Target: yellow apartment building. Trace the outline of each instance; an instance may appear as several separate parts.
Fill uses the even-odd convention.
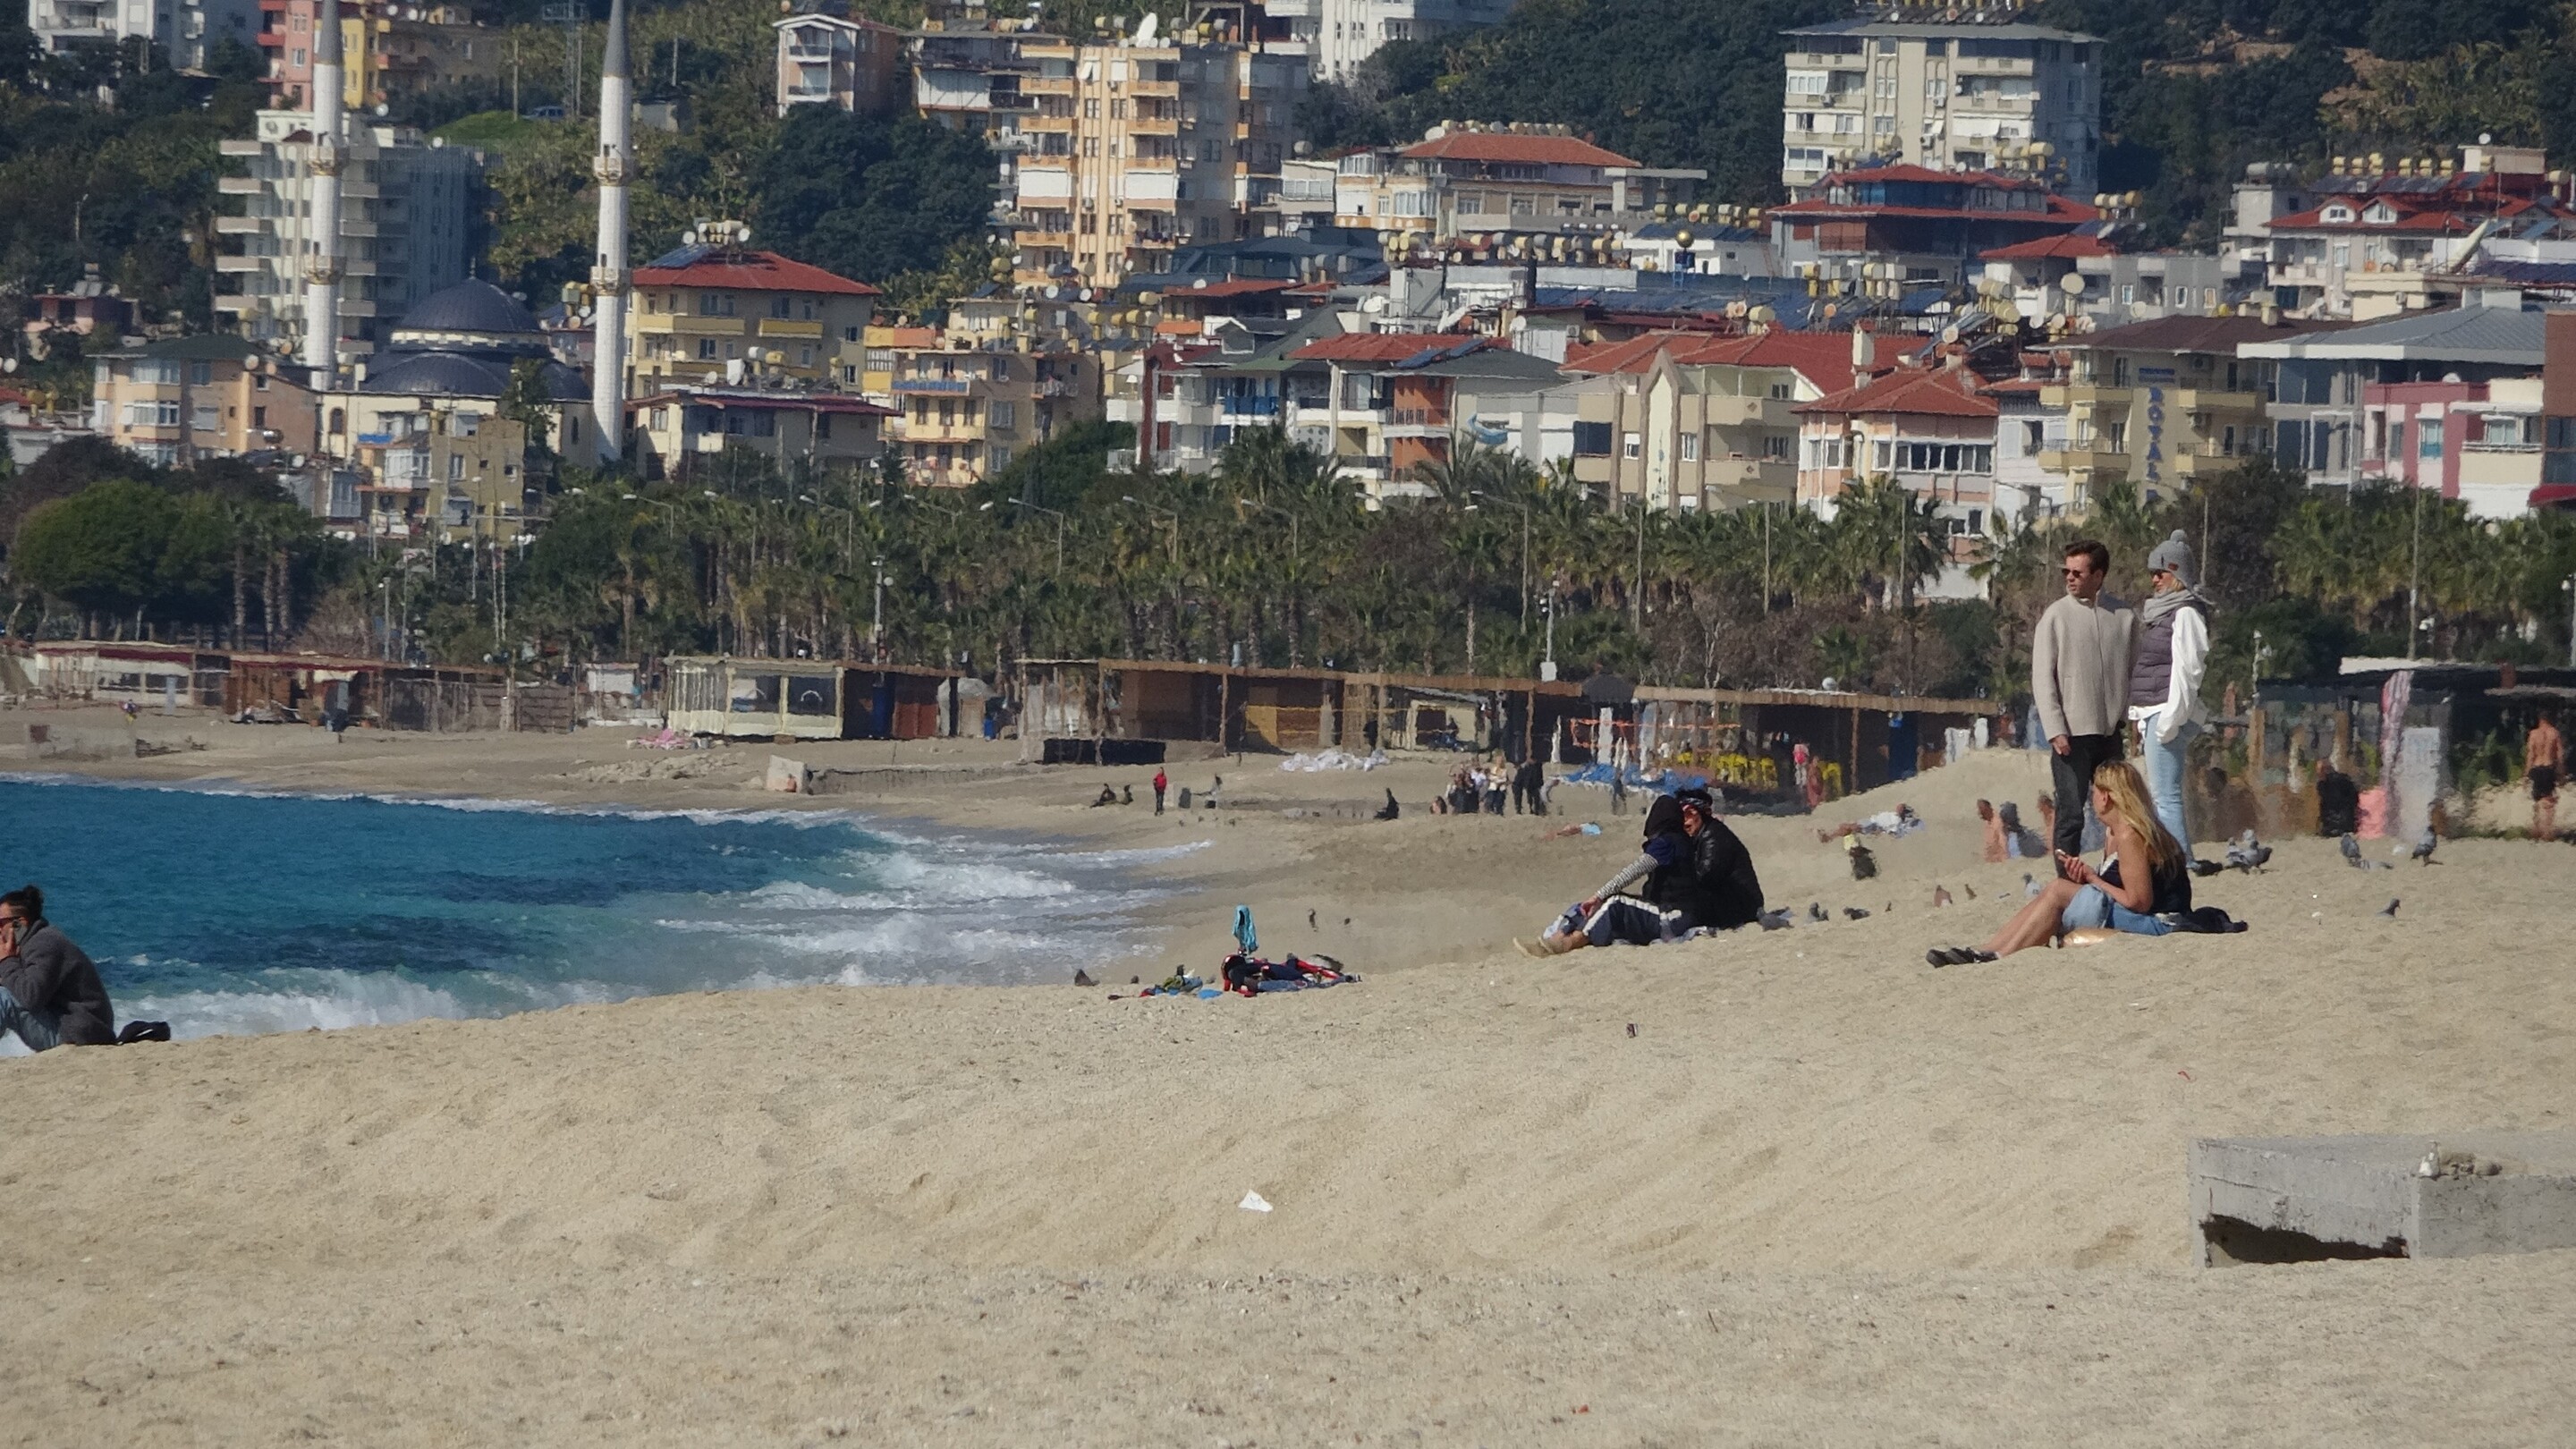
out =
[[[1026,286],[1114,287],[1130,275],[1168,269],[1176,247],[1257,236],[1277,210],[1280,168],[1295,138],[1295,111],[1309,79],[1305,58],[1233,44],[1155,44],[1144,26],[1138,41],[1097,45],[1035,37],[1021,45],[1023,113],[1013,180],[1018,253],[1014,280]]]
[[[267,450],[307,454],[315,448],[316,405],[300,367],[263,352],[238,334],[207,334],[155,341],[93,357],[92,425],[101,435],[161,466],[182,466],[201,458]]]
[[[856,389],[878,289],[778,255],[735,245],[690,245],[634,272],[628,322],[628,396],[678,385],[740,386],[791,380]]]
[[[893,350],[890,392],[897,412],[888,429],[888,445],[902,457],[911,481],[932,486],[964,487],[1000,472],[1023,450],[1048,440],[1061,427],[1101,415],[1100,356],[1071,350],[1042,352],[971,348],[953,343]]]

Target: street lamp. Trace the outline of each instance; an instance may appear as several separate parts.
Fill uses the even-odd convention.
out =
[[[2570,603],[2569,648],[2569,667],[2576,670],[2576,572],[2562,582],[2562,592],[2568,594]]]
[[[1178,511],[1147,502],[1132,495],[1122,495],[1122,501],[1143,509],[1153,514],[1158,514],[1170,520],[1168,556],[1174,569],[1178,567],[1177,558],[1178,526],[1181,516]]]
[[[1263,503],[1247,498],[1238,497],[1238,503],[1255,511],[1276,513],[1288,519],[1291,525],[1292,565],[1301,559],[1299,543],[1299,516],[1295,512],[1277,504]]]
[[[884,559],[878,556],[872,560],[874,579],[874,592],[871,637],[871,655],[874,662],[883,662],[884,654],[882,641],[883,627],[883,588],[885,580]]]
[[[1064,512],[1020,498],[1008,500],[1016,506],[1051,515],[1057,519],[1057,555],[1055,573],[1060,577],[1063,565],[1065,530],[1068,517]],[[989,502],[985,507],[990,508]]]

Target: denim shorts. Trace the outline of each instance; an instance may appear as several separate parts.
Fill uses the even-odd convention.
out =
[[[2125,933],[2155,936],[2171,933],[2174,928],[2154,915],[2134,912],[2119,904],[2097,885],[2085,885],[2070,899],[2061,916],[2061,931],[2108,928]]]

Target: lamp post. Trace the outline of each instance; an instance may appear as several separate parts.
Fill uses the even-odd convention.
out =
[[[1178,568],[1177,557],[1178,525],[1181,517],[1178,511],[1150,503],[1131,495],[1122,495],[1122,501],[1166,518],[1170,521],[1168,555],[1173,567]]]
[[[1299,516],[1294,512],[1280,505],[1258,502],[1248,498],[1238,497],[1238,503],[1257,512],[1275,513],[1287,519],[1291,527],[1292,565],[1301,561],[1301,553],[1299,542]]]
[[[871,656],[873,662],[883,662],[883,588],[885,580],[884,558],[872,558],[873,582],[873,603],[871,637]]]
[[[2569,648],[2569,667],[2576,670],[2576,573],[2571,573],[2567,579],[2562,582],[2562,592],[2568,594],[2570,603]]]
[[[1035,503],[1023,498],[1009,500],[1013,505],[1051,515],[1057,519],[1057,553],[1055,574],[1060,577],[1063,565],[1065,530],[1067,516],[1064,512]]]
[[[1500,497],[1477,490],[1470,490],[1470,495],[1483,501],[1500,503],[1517,511],[1523,521],[1523,534],[1520,555],[1520,572],[1521,623],[1525,628],[1527,620],[1527,607],[1532,591],[1530,585],[1530,559],[1532,535],[1532,517],[1528,504],[1524,501]]]

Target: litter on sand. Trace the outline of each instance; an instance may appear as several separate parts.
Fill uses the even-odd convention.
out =
[[[1240,1210],[1262,1213],[1273,1212],[1273,1205],[1265,1199],[1256,1191],[1248,1191],[1239,1204]]]
[[[1353,770],[1366,771],[1385,766],[1388,762],[1383,750],[1372,750],[1366,757],[1336,748],[1327,748],[1317,751],[1292,754],[1280,762],[1279,769],[1284,772],[1317,772],[1335,770]]]

